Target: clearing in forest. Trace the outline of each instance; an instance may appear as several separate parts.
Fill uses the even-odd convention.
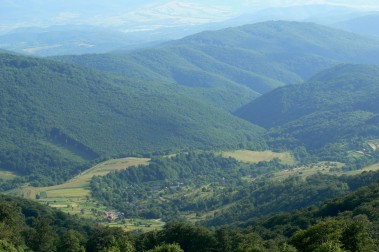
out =
[[[269,161],[275,158],[279,158],[284,164],[294,165],[295,161],[292,155],[288,152],[274,152],[269,150],[265,151],[261,151],[241,150],[237,150],[235,151],[228,152],[224,152],[221,154],[225,157],[231,157],[243,162],[253,163],[257,163],[263,161]]]

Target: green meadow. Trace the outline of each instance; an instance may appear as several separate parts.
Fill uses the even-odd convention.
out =
[[[257,163],[263,161],[269,161],[275,158],[276,158],[280,159],[282,163],[290,165],[294,165],[296,163],[292,155],[288,152],[274,152],[269,150],[265,151],[261,151],[241,150],[234,150],[236,151],[224,152],[221,154],[225,157],[231,157],[243,162],[253,163]]]

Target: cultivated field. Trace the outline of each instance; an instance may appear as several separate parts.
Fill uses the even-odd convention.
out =
[[[104,176],[110,172],[125,169],[131,166],[146,165],[150,160],[146,158],[125,158],[121,159],[116,159],[103,162],[84,172],[63,184],[49,187],[42,187],[38,188],[34,187],[26,186],[20,189],[10,191],[9,193],[26,198],[33,199],[37,199],[40,203],[49,205],[49,206],[61,209],[64,212],[72,214],[77,214],[89,218],[95,218],[104,221],[105,218],[104,211],[110,211],[113,209],[108,209],[95,201],[90,195],[90,181],[93,176]],[[129,230],[141,229],[146,230],[155,229],[164,225],[160,220],[153,220],[149,221],[132,219],[132,220],[125,219],[120,223],[109,223],[109,225],[119,225]]]
[[[240,150],[235,150],[237,151],[228,152],[224,152],[221,154],[225,157],[231,157],[243,162],[253,163],[257,163],[263,161],[269,161],[275,158],[279,158],[282,162],[286,164],[293,165],[295,164],[295,160],[289,152],[284,152],[280,153],[271,151],[260,151]]]

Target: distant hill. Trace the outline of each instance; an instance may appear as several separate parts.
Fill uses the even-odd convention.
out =
[[[99,158],[108,158],[114,156],[150,153],[172,149],[195,148],[206,148],[227,146],[253,140],[260,141],[257,136],[262,133],[262,129],[254,126],[230,114],[193,99],[185,97],[171,86],[155,82],[141,81],[98,72],[48,60],[4,54],[0,54],[0,144],[0,168],[14,171],[24,175],[30,175],[34,181],[57,182],[68,178],[88,167],[90,161]]]
[[[104,53],[119,49],[131,47],[136,48],[143,46],[140,42],[140,37],[134,34],[127,34],[122,32],[91,26],[54,26],[46,28],[21,28],[0,36],[0,46],[9,50],[28,55],[45,56],[71,54],[100,53]]]
[[[361,16],[346,20],[347,21],[340,22],[335,25],[337,27],[345,30],[362,34],[377,36],[379,37],[379,26],[378,28],[379,20],[379,13],[377,12]]]
[[[320,71],[341,63],[370,63],[379,64],[379,40],[374,39],[310,23],[289,22],[280,21],[261,23],[216,31],[207,31],[175,41],[166,44],[155,49],[143,50],[125,54],[115,54],[72,56],[61,57],[56,59],[102,70],[120,73],[126,76],[132,76],[152,80],[162,80],[189,87],[193,90],[207,102],[230,111],[234,110],[260,95],[282,85],[300,83]]]
[[[295,5],[283,7],[274,7],[262,9],[248,13],[246,13],[238,17],[226,21],[222,24],[229,24],[229,26],[234,26],[247,24],[252,23],[262,22],[276,20],[296,21],[303,22],[314,22],[319,24],[328,25],[351,18],[361,15],[365,13],[355,8],[348,7],[336,5],[324,4],[305,4],[303,5]]]
[[[356,136],[373,137],[379,137],[379,126],[378,122],[379,110],[379,67],[368,65],[341,65],[322,72],[316,75],[307,82],[299,85],[291,85],[279,88],[266,94],[247,105],[236,111],[236,115],[249,121],[271,130],[273,135],[291,136],[303,143],[310,148],[318,148],[341,139],[350,139]]]

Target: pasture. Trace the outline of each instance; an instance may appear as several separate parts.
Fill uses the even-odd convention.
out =
[[[19,176],[17,174],[10,171],[5,170],[0,168],[0,179],[5,180],[11,180],[17,177]]]
[[[269,161],[275,158],[276,158],[280,159],[282,163],[290,165],[294,165],[296,162],[292,156],[289,152],[274,152],[269,150],[265,151],[260,151],[240,150],[235,150],[237,151],[224,152],[223,151],[222,156],[227,157],[231,157],[236,159],[242,162],[253,163],[257,163],[263,161]]]

